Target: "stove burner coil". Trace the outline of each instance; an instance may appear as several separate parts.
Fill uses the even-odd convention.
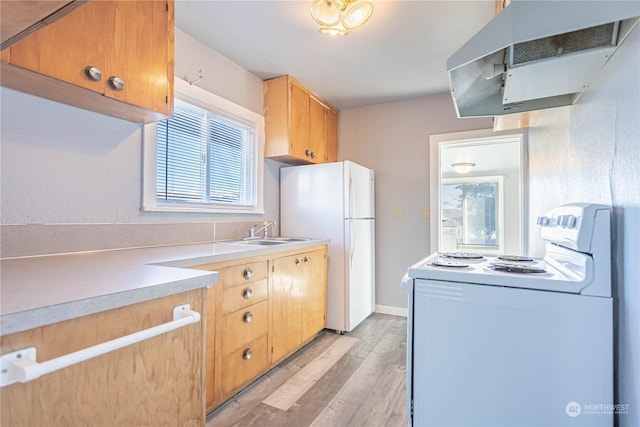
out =
[[[536,267],[525,265],[521,265],[505,263],[491,263],[490,268],[496,271],[508,272],[512,273],[525,274],[535,274],[548,273],[544,269]]]
[[[478,254],[459,252],[444,252],[446,253],[441,253],[440,255],[447,258],[466,259],[472,260],[473,259],[483,259],[483,256]]]
[[[441,267],[458,268],[462,268],[469,267],[469,265],[465,263],[461,262],[452,261],[444,260],[436,260],[431,263],[432,266]]]
[[[503,256],[498,256],[498,259],[506,261],[519,262],[530,262],[534,261],[534,259],[529,257],[513,255],[501,255]]]

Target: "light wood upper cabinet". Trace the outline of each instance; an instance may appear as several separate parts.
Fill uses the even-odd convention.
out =
[[[92,80],[85,75],[85,67],[93,66],[107,73],[105,66],[106,56],[105,50],[107,45],[103,40],[104,36],[110,28],[115,28],[114,22],[113,3],[97,1],[86,5],[56,24],[48,26],[17,43],[11,49],[11,64],[29,70],[83,87],[97,92],[104,93],[106,75],[99,81]]]
[[[173,114],[173,68],[174,46],[173,1],[92,1],[61,19],[27,37],[10,48],[9,65],[3,64],[3,85],[72,105],[136,122],[158,121]]]
[[[308,159],[311,161],[309,152],[310,148],[310,134],[309,130],[310,124],[310,117],[309,113],[310,105],[310,99],[309,95],[301,86],[292,83],[290,87],[290,118],[291,126],[289,147],[289,151],[292,156],[302,159]],[[269,146],[270,131],[265,130],[266,136],[266,145]],[[271,126],[276,124],[270,121]],[[283,143],[281,148],[285,148]]]
[[[326,136],[325,134],[326,150],[327,162],[336,162],[338,159],[338,140],[339,118],[339,112],[333,109],[327,109],[325,117],[325,128]]]
[[[312,160],[316,163],[322,163],[327,162],[326,150],[326,120],[327,108],[319,100],[312,96],[310,96],[309,115],[310,119],[309,128],[309,149],[313,155]]]
[[[322,163],[337,160],[338,126],[337,116],[339,112],[288,75],[264,81],[264,100],[265,134],[266,138],[265,153],[266,157],[292,164]],[[328,154],[332,153],[332,159]]]
[[[54,22],[69,13],[76,8],[83,5],[86,1],[82,0],[71,1],[67,0],[12,0],[0,2],[0,34],[1,49],[4,49],[30,34]]]
[[[204,393],[203,389],[204,317],[199,322],[185,326],[44,375],[27,383],[16,383],[3,387],[0,394],[1,406],[1,425],[6,426],[108,426],[158,425],[203,426],[205,422]],[[172,321],[174,307],[189,304],[192,310],[203,313],[204,289],[185,292],[0,337],[0,346],[2,355],[30,347],[36,347],[36,359],[39,363]]]

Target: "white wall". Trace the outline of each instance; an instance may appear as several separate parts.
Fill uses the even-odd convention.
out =
[[[617,361],[617,384],[615,402],[629,405],[629,413],[618,416],[618,426],[640,426],[640,26],[636,28],[575,106],[547,110],[537,125],[529,132],[530,180],[530,218],[536,218],[553,206],[573,201],[601,203],[613,206],[613,252],[612,256],[613,284],[617,321],[616,335]],[[531,226],[531,253],[539,255],[544,250],[537,227]]]
[[[142,133],[139,125],[7,89],[1,87],[1,193],[2,257],[64,251],[84,250],[213,239],[215,222],[240,222],[239,232],[249,228],[243,223],[279,218],[279,163],[265,160],[265,216],[233,215],[153,213],[140,211],[141,197]],[[205,77],[197,85],[262,114],[262,80],[176,29],[176,76],[191,76],[193,71],[203,70]],[[188,230],[175,227],[161,231],[156,227],[142,227],[143,224],[189,224]],[[220,235],[226,236],[232,231],[224,230]],[[56,236],[72,233],[61,240]],[[114,240],[113,234],[122,236]]]
[[[468,130],[492,128],[492,119],[457,119],[450,95],[443,94],[400,102],[390,103],[342,111],[340,118],[340,149],[339,156],[341,160],[351,160],[374,169],[376,178],[376,306],[407,308],[406,292],[398,285],[408,266],[427,256],[430,248],[429,220],[422,217],[423,208],[429,208],[429,135]],[[396,218],[396,209],[402,209],[402,218]]]

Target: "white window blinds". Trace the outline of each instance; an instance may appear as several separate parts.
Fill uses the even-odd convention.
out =
[[[186,202],[243,207],[255,207],[257,203],[256,178],[257,144],[253,126],[215,113],[176,99],[173,118],[158,123],[156,134],[157,157],[156,164],[156,197],[158,202]]]

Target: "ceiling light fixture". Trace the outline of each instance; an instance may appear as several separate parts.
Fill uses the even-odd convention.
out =
[[[319,31],[324,34],[333,35],[344,35],[348,34],[348,30],[356,29],[362,26],[371,16],[373,12],[373,5],[367,1],[351,0],[313,0],[310,7],[310,13],[312,17],[321,27]]]
[[[462,162],[458,163],[455,163],[451,164],[452,168],[458,173],[463,174],[469,173],[476,165],[475,163],[467,162]]]

